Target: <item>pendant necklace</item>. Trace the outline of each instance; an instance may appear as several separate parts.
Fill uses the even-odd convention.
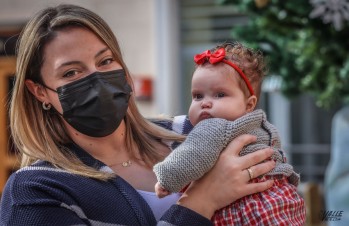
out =
[[[130,160],[129,160],[119,163],[109,165],[107,166],[111,168],[118,165],[120,165],[125,168],[128,167],[130,167],[132,165],[132,161]]]
[[[130,167],[132,165],[132,161],[130,160],[128,160],[123,162],[120,164],[124,167]]]

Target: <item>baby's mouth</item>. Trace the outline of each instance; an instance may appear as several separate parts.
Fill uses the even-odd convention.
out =
[[[212,118],[211,114],[210,114],[207,112],[202,112],[199,117],[200,121],[205,119]]]

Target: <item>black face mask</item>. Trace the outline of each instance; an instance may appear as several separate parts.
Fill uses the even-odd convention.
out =
[[[74,128],[78,131],[86,135],[93,137],[103,137],[111,134],[117,129],[124,118],[128,107],[128,101],[132,90],[126,80],[125,71],[121,69],[107,72],[95,72],[83,78],[65,85],[57,88],[58,95],[63,111],[63,118]]]

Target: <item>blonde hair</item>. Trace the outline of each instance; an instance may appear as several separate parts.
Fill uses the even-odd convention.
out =
[[[216,47],[210,51],[213,52],[221,48],[224,48],[226,52],[226,60],[230,61],[239,67],[244,73],[247,77],[249,81],[258,100],[259,100],[261,91],[261,86],[263,79],[268,71],[266,62],[261,51],[249,48],[238,42],[227,42],[216,46]],[[238,79],[240,87],[244,93],[246,97],[250,96],[250,93],[244,80],[239,77]]]
[[[116,175],[99,171],[82,163],[71,151],[63,145],[72,142],[66,131],[61,118],[58,114],[43,110],[41,103],[31,94],[25,85],[25,80],[28,79],[38,83],[42,83],[42,78],[40,73],[43,60],[43,51],[47,43],[54,39],[58,30],[64,29],[68,27],[76,26],[83,27],[92,31],[110,48],[115,57],[117,62],[122,66],[126,73],[128,83],[133,87],[133,83],[128,70],[122,58],[121,52],[117,40],[112,31],[103,19],[94,13],[84,8],[78,6],[65,4],[54,7],[49,7],[37,13],[27,24],[20,36],[20,40],[17,50],[16,79],[12,95],[10,107],[10,120],[11,134],[16,147],[22,155],[22,167],[29,165],[38,160],[43,160],[51,163],[55,166],[66,170],[72,173],[88,177],[105,180]],[[174,133],[158,126],[143,118],[138,110],[133,96],[130,97],[128,110],[125,117],[126,129],[126,145],[129,150],[135,150],[134,144],[140,152],[142,158],[146,163],[150,167],[164,157],[155,150],[154,143],[163,140],[183,141],[183,136]]]

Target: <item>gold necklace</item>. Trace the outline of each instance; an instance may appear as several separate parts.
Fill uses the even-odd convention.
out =
[[[132,165],[132,161],[130,160],[129,160],[119,163],[109,165],[107,165],[111,168],[115,166],[120,165],[123,167],[130,167]]]

